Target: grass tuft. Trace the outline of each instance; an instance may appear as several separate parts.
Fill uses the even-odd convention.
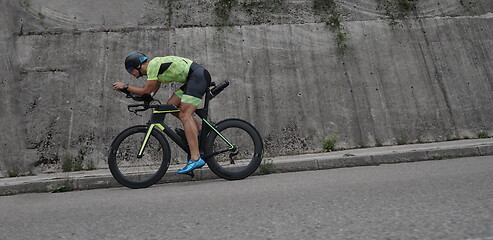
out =
[[[323,148],[326,152],[330,152],[335,150],[335,146],[337,141],[338,135],[339,134],[332,134],[322,139]]]

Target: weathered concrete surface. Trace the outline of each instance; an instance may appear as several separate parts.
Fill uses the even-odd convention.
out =
[[[493,134],[492,79],[493,29],[493,1],[477,0],[471,4],[453,0],[418,1],[417,10],[395,27],[390,26],[385,13],[376,0],[356,1],[337,1],[337,7],[343,14],[350,49],[343,55],[339,55],[334,32],[321,21],[321,14],[313,9],[313,1],[282,1],[277,5],[240,5],[233,7],[229,20],[234,26],[218,28],[212,1],[143,1],[141,5],[131,1],[77,1],[33,0],[25,1],[3,0],[1,32],[1,93],[3,98],[0,110],[2,136],[0,140],[2,154],[0,161],[1,174],[18,169],[22,171],[42,171],[54,166],[59,168],[61,159],[66,154],[93,162],[103,168],[109,145],[116,134],[128,126],[145,123],[148,117],[136,117],[125,111],[129,101],[111,90],[113,81],[123,81],[137,85],[142,84],[141,80],[132,79],[123,69],[122,62],[128,52],[138,50],[145,52],[150,56],[173,55],[185,56],[195,60],[208,68],[217,82],[228,78],[233,84],[212,102],[211,119],[215,121],[228,117],[238,117],[252,122],[264,136],[267,156],[321,151],[320,139],[328,134],[338,133],[338,146],[347,148],[404,142],[427,142],[474,136],[482,130]],[[177,86],[162,88],[157,97],[164,100]]]
[[[32,151],[26,147],[25,141],[26,137],[26,129],[22,124],[25,119],[25,115],[21,113],[20,106],[24,101],[16,96],[19,91],[19,63],[17,57],[16,37],[13,33],[17,25],[17,12],[18,8],[13,1],[1,1],[3,8],[0,15],[0,87],[0,96],[2,96],[0,103],[0,130],[1,134],[0,141],[0,177],[8,170],[15,169],[31,169],[29,162],[33,162],[34,158],[30,158],[29,155]],[[30,161],[24,160],[27,155]]]

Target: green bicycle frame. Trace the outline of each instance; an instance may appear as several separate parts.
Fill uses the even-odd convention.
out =
[[[141,159],[143,155],[151,134],[155,127],[159,129],[187,153],[191,153],[190,152],[186,139],[183,139],[176,133],[163,123],[166,113],[174,113],[181,112],[176,107],[170,104],[161,105],[154,110],[148,125],[149,127],[145,137],[142,143],[137,157]],[[199,143],[199,150],[202,156],[204,151],[203,147],[204,147],[206,138],[212,130],[214,132],[228,145],[228,149],[222,150],[203,156],[204,159],[224,152],[236,150],[236,146],[233,144],[224,136],[210,123],[206,120],[208,117],[208,111],[209,101],[219,94],[222,90],[229,85],[229,82],[225,81],[217,86],[220,88],[214,91],[214,95],[210,92],[215,89],[208,90],[205,95],[204,107],[201,109],[196,109],[195,113],[202,119],[202,122],[206,123],[206,127],[202,129],[202,137]],[[227,84],[223,83],[227,82]]]
[[[177,138],[168,131],[164,131],[169,128],[161,123],[151,123],[148,129],[145,137],[141,145],[137,158],[142,158],[145,149],[149,140],[151,134],[154,128],[156,127],[162,131],[167,135],[176,143],[181,147],[186,151],[189,150],[183,148],[183,144],[180,144],[180,138]],[[206,123],[209,128],[213,131],[227,144],[229,148],[225,150],[220,151],[212,154],[214,155],[235,149],[235,145],[233,144],[224,136],[210,123],[205,119],[202,119],[203,122]]]

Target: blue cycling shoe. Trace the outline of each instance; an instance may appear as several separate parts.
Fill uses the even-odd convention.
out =
[[[188,173],[197,168],[203,167],[205,165],[205,161],[201,158],[199,158],[199,159],[195,161],[193,160],[189,160],[186,166],[182,169],[177,172],[179,174],[184,174]]]

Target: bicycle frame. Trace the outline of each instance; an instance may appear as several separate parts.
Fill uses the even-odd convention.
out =
[[[202,158],[206,159],[212,156],[229,151],[233,151],[237,148],[229,141],[207,120],[208,114],[209,101],[214,97],[208,89],[204,103],[204,107],[195,111],[195,112],[201,119],[203,124],[202,125],[201,137],[199,139],[199,151]],[[141,159],[150,136],[154,128],[157,128],[166,135],[182,149],[187,153],[190,154],[190,150],[187,141],[181,137],[163,122],[167,113],[176,113],[181,112],[174,105],[168,104],[160,105],[155,108],[152,114],[151,119],[147,124],[149,127],[145,137],[142,143],[137,157]],[[215,132],[229,147],[229,148],[205,155],[204,147],[206,142],[207,137],[211,131]]]

